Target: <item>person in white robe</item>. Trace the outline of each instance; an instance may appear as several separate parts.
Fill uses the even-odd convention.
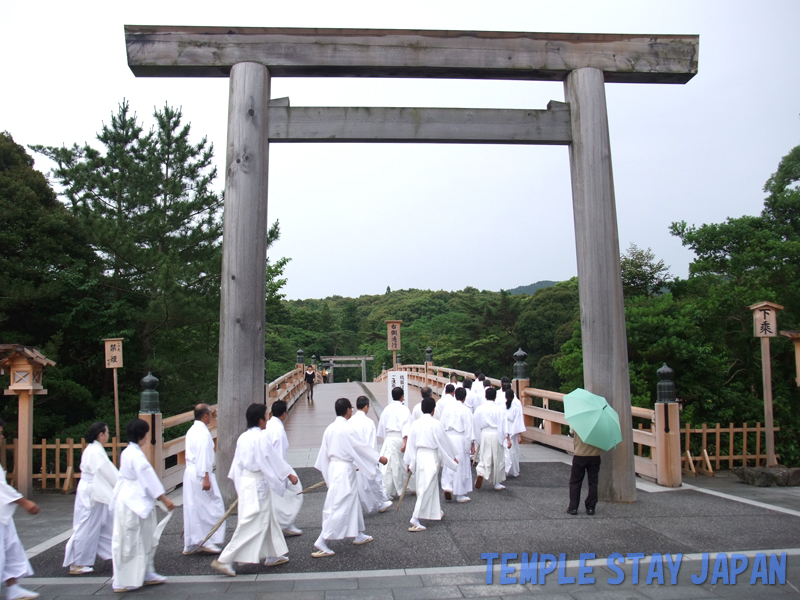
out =
[[[359,469],[356,474],[357,478],[359,498],[367,514],[378,512],[384,512],[392,505],[392,501],[386,494],[380,469],[376,469],[375,477],[369,478]],[[362,443],[377,451],[376,440],[376,426],[368,415],[370,408],[369,399],[365,396],[359,396],[356,401],[356,411],[348,422]]]
[[[483,403],[481,396],[473,390],[474,385],[472,379],[464,379],[463,386],[467,391],[467,396],[465,400],[465,406],[474,414],[475,410]]]
[[[409,423],[409,427],[414,422],[422,417],[423,413],[421,409],[421,402],[416,404],[414,408],[411,412],[411,422]],[[425,386],[420,389],[421,400],[433,397],[433,391],[429,386]]]
[[[411,417],[409,409],[405,406],[403,388],[395,387],[391,393],[393,401],[384,409],[380,417],[376,433],[378,437],[384,439],[380,454],[388,459],[387,463],[381,467],[381,472],[385,494],[389,497],[400,496],[406,480],[406,470],[403,461],[403,454],[410,425]]]
[[[467,495],[472,489],[472,474],[470,456],[475,452],[475,439],[472,413],[464,404],[468,391],[462,387],[455,390],[454,405],[449,408],[445,416],[441,418],[440,422],[450,440],[458,461],[458,466],[457,470],[442,469],[442,487],[446,500],[451,500],[453,493],[457,502],[461,503],[471,501]]]
[[[511,443],[511,447],[505,449],[505,469],[507,477],[518,477],[520,473],[519,460],[519,444],[521,441],[521,434],[526,431],[522,409],[522,405],[508,383],[508,387],[504,393],[506,412],[507,426],[506,431],[509,436]]]
[[[440,422],[433,417],[436,405],[432,398],[426,398],[421,401],[423,416],[410,426],[407,449],[404,458],[408,470],[416,474],[417,494],[415,506],[408,531],[415,532],[423,531],[427,528],[420,523],[420,519],[433,520],[441,520],[443,513],[440,506],[438,477],[440,464],[451,470],[456,470],[459,464],[450,440]]]
[[[174,504],[166,497],[164,487],[140,446],[149,443],[149,423],[140,419],[133,419],[125,426],[129,443],[120,456],[119,476],[109,507],[113,512],[112,552],[113,574],[112,587],[116,593],[137,589],[143,585],[154,585],[164,583],[167,579],[155,571],[154,557],[158,542],[155,503],[160,500],[169,512],[174,509]]]
[[[19,578],[33,576],[33,570],[17,533],[13,519],[13,515],[17,507],[21,507],[27,512],[34,515],[39,513],[39,508],[37,504],[24,498],[20,493],[7,483],[5,470],[0,465],[0,581],[4,581],[6,585],[6,600],[31,600],[39,597],[39,594],[23,587],[18,582]],[[3,439],[3,430],[4,422],[0,418],[0,440]]]
[[[495,490],[505,489],[501,482],[505,480],[505,454],[504,445],[511,446],[509,437],[506,432],[507,423],[505,405],[495,403],[496,391],[492,386],[486,390],[486,403],[477,408],[473,417],[475,437],[480,440],[480,458],[476,469],[477,475],[475,488],[480,489],[484,480],[488,481],[493,485]]]
[[[436,403],[436,408],[433,417],[440,421],[444,416],[448,408],[456,404],[455,391],[456,387],[452,384],[447,384],[445,387],[445,393]]]
[[[294,524],[303,504],[302,485],[298,477],[298,482],[289,486],[283,495],[274,495],[273,500],[273,507],[276,517],[285,537],[298,536],[304,533]],[[271,407],[272,416],[267,423],[264,433],[268,442],[282,459],[288,463],[288,454],[289,444],[284,425],[285,421],[288,416],[288,408],[285,401],[279,400],[273,403]],[[292,468],[292,474],[297,477],[296,471]]]
[[[356,469],[362,471],[366,477],[375,477],[379,465],[388,463],[386,456],[381,458],[373,448],[362,442],[348,423],[353,411],[351,402],[345,398],[338,398],[335,403],[336,419],[325,430],[315,466],[322,474],[328,489],[322,515],[322,532],[315,542],[311,557],[318,558],[331,556],[335,554],[327,545],[327,541],[354,538],[354,544],[359,545],[371,542],[373,538],[365,533],[364,519],[358,493]]]
[[[264,566],[274,566],[288,562],[288,548],[273,508],[273,498],[287,493],[288,482],[295,486],[298,481],[291,468],[268,442],[268,438],[263,433],[267,425],[266,404],[253,403],[246,410],[247,430],[239,436],[228,476],[234,483],[238,498],[238,517],[236,529],[231,539],[220,555],[210,566],[227,576],[236,576],[234,562],[254,564],[265,558]]]
[[[194,423],[185,436],[185,455],[186,463],[183,478],[184,554],[204,553],[209,554],[220,554],[220,546],[225,540],[226,524],[222,524],[207,542],[202,544],[207,535],[226,512],[214,470],[215,460],[214,441],[208,427],[213,418],[211,407],[206,404],[198,404],[194,410]]]
[[[113,511],[108,508],[120,473],[110,460],[104,446],[108,442],[109,433],[107,425],[99,421],[90,427],[85,439],[88,443],[82,454],[80,466],[81,476],[76,492],[73,514],[73,533],[66,545],[63,567],[70,567],[70,575],[80,575],[93,572],[93,566],[97,557],[104,561],[112,558]]]

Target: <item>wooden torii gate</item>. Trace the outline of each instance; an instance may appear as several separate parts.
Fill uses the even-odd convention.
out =
[[[361,355],[363,356],[322,356],[320,360],[332,363],[329,372],[328,384],[333,382],[333,373],[335,367],[344,368],[352,367],[353,368],[361,367],[362,375],[362,382],[367,382],[366,367],[366,361],[374,361],[375,357],[373,356]],[[337,363],[346,363],[344,364],[335,364]]]
[[[219,466],[227,473],[246,406],[260,398],[263,389],[268,158],[269,143],[291,142],[401,142],[527,144],[569,145],[579,284],[585,388],[608,399],[624,423],[630,423],[630,393],[616,213],[604,83],[686,83],[698,72],[698,35],[629,35],[455,31],[125,26],[128,65],[137,77],[230,77],[225,193],[219,377]],[[272,77],[363,77],[448,78],[564,81],[566,103],[551,102],[546,110],[447,109],[433,108],[292,108],[285,102],[270,104],[270,82]],[[630,502],[636,499],[631,428],[623,427],[623,442],[603,458],[599,490],[600,500]],[[219,480],[228,502],[235,495],[226,478]]]

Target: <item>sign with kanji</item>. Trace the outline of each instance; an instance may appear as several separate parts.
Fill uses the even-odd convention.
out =
[[[770,337],[777,337],[779,333],[777,326],[777,311],[784,308],[780,305],[769,302],[762,302],[748,307],[753,311],[754,319],[754,336],[759,338]]]
[[[387,371],[388,391],[388,397],[390,401],[393,401],[391,393],[395,387],[399,387],[403,389],[405,399],[403,404],[408,405],[408,373],[404,371]]]
[[[401,320],[390,320],[386,321],[387,325],[387,329],[388,351],[401,351],[401,335],[400,328]]]
[[[122,344],[123,338],[110,338],[103,340],[105,344],[105,356],[106,368],[121,368],[123,365]]]

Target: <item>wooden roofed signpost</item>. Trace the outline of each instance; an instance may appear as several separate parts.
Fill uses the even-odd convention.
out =
[[[770,338],[778,336],[777,320],[777,311],[785,308],[775,303],[765,301],[747,307],[753,312],[754,322],[754,336],[761,339],[762,375],[764,402],[766,449],[767,453],[767,467],[776,466],[777,462],[775,455],[773,411],[772,382],[770,346]]]
[[[393,369],[396,369],[398,363],[397,358],[397,354],[401,349],[401,328],[402,320],[386,320],[387,328],[387,340],[388,350],[392,351],[393,355]]]
[[[5,369],[10,371],[10,384],[8,389],[4,390],[4,395],[19,395],[17,444],[14,456],[14,470],[18,490],[25,498],[30,498],[32,491],[32,481],[33,409],[33,397],[37,395],[45,395],[49,392],[42,387],[42,371],[45,366],[54,366],[55,362],[47,358],[35,348],[8,344],[2,344],[0,348],[0,355],[5,355],[0,364]]]
[[[699,38],[695,35],[587,34],[514,32],[141,26],[124,27],[129,68],[139,77],[230,77],[220,329],[219,398],[220,470],[227,473],[234,452],[241,416],[264,387],[264,345],[268,151],[270,143],[318,142],[551,144],[569,146],[580,297],[585,389],[607,398],[624,422],[631,420],[630,391],[617,226],[605,90],[606,82],[686,84],[698,71]],[[566,102],[551,101],[545,110],[454,109],[450,108],[291,107],[288,101],[270,103],[271,77],[375,77],[564,81]],[[622,443],[602,459],[599,495],[602,500],[626,502],[636,500],[632,432],[624,426]],[[219,481],[228,503],[235,495],[228,481]]]

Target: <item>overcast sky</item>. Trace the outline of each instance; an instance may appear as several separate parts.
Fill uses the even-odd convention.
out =
[[[584,1],[486,0],[242,2],[161,1],[109,2],[0,0],[0,82],[0,130],[8,130],[18,143],[56,145],[90,142],[124,97],[149,128],[154,107],[180,106],[197,140],[205,134],[214,145],[219,173],[224,174],[228,79],[136,79],[127,67],[123,28],[124,24],[482,30],[700,35],[699,72],[687,85],[613,84],[606,85],[621,249],[632,243],[651,248],[677,276],[686,277],[692,256],[668,230],[670,222],[681,220],[698,225],[761,212],[764,184],[783,156],[800,143],[800,1]],[[292,258],[286,271],[288,299],[383,293],[387,287],[456,290],[469,286],[491,290],[507,289],[544,279],[563,280],[577,274],[567,147],[432,145],[345,145],[275,144],[270,147],[269,220],[280,219],[282,237],[269,254]],[[293,106],[409,106],[544,109],[549,99],[564,101],[563,84],[538,82],[274,78],[272,97],[289,96]],[[37,167],[46,172],[51,165],[37,155]]]

